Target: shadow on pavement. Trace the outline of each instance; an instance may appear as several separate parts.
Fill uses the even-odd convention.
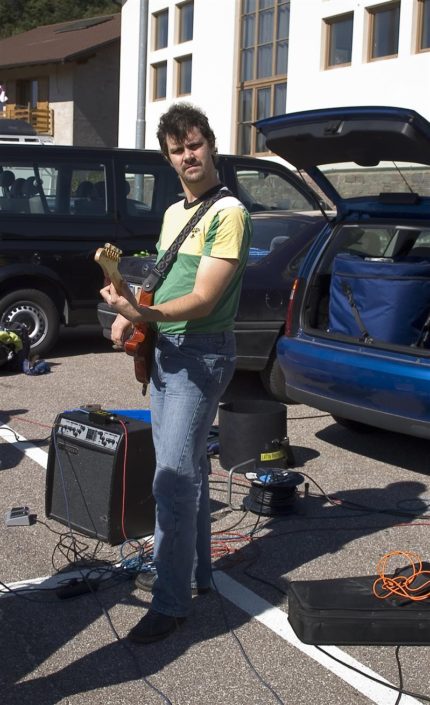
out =
[[[111,341],[103,337],[101,327],[97,325],[90,325],[86,326],[81,326],[74,328],[65,328],[61,329],[59,338],[56,344],[45,357],[49,362],[52,358],[65,357],[91,353],[101,353],[118,352],[113,350]]]
[[[349,430],[334,422],[329,426],[317,432],[316,437],[325,442],[350,452],[385,463],[423,474],[428,476],[430,472],[428,460],[428,450],[429,444],[428,440],[376,429],[372,429],[370,434]]]
[[[51,593],[28,596],[1,596],[2,634],[0,649],[2,702],[8,705],[37,704],[51,705],[66,701],[74,695],[143,679],[139,686],[144,691],[148,684],[145,680],[176,660],[194,644],[205,642],[237,629],[252,618],[215,592],[195,599],[193,613],[180,630],[166,640],[147,646],[136,646],[123,639],[117,640],[113,629],[95,631],[95,625],[102,615],[119,603],[131,609],[134,624],[141,615],[140,609],[148,606],[146,593],[133,592],[133,583],[122,581],[110,588],[69,600],[61,600]],[[231,576],[270,599],[270,604],[284,606],[288,588],[288,573],[326,554],[335,555],[351,542],[398,524],[400,513],[402,523],[411,522],[428,509],[419,496],[427,487],[420,482],[396,482],[385,487],[343,491],[335,496],[342,503],[327,505],[324,497],[309,496],[298,501],[297,509],[285,517],[262,517],[258,514],[243,513],[242,524],[248,521],[246,544],[230,555],[215,562],[214,568],[231,572]],[[58,667],[58,653],[67,645],[68,664]],[[409,501],[410,513],[396,508],[404,501]],[[372,570],[357,566],[357,574],[373,574]],[[332,565],[334,576],[342,575],[338,565]],[[57,667],[56,671],[47,673],[44,663],[51,658],[48,670]],[[44,673],[34,677],[30,675],[40,668]],[[72,640],[75,657],[70,660]],[[99,645],[100,634],[106,643]],[[258,559],[258,568],[251,569]]]

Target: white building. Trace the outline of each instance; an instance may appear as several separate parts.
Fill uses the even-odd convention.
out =
[[[430,118],[430,0],[184,0],[122,0],[121,74],[120,85],[119,146],[157,148],[156,132],[159,116],[175,101],[184,99],[204,109],[216,133],[219,152],[268,155],[252,124],[256,119],[286,112],[333,106],[360,105],[391,105],[411,108]],[[138,94],[142,98],[138,112]]]

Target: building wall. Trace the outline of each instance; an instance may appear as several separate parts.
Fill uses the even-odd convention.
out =
[[[284,110],[291,112],[316,108],[366,104],[399,106],[415,109],[430,120],[429,80],[430,76],[430,52],[416,53],[414,41],[418,0],[401,0],[399,51],[397,57],[367,62],[367,8],[383,4],[388,0],[291,0],[287,103]],[[119,132],[119,146],[135,147],[136,126],[139,23],[140,9],[148,2],[148,56],[146,78],[146,148],[158,148],[155,136],[159,117],[176,99],[174,57],[191,53],[193,57],[192,95],[183,98],[198,105],[206,111],[217,135],[219,152],[233,153],[236,148],[236,103],[239,42],[240,0],[194,0],[194,39],[183,46],[175,43],[175,10],[179,0],[125,0],[122,12],[121,74]],[[324,65],[323,19],[354,11],[354,29],[351,65],[325,70]],[[152,50],[153,13],[169,7],[169,46],[156,52]],[[152,101],[152,64],[164,60],[168,63],[166,100]]]
[[[194,32],[192,41],[180,44],[176,42],[178,0],[148,0],[148,53],[146,77],[146,131],[145,148],[158,148],[156,133],[159,117],[174,101],[183,100],[196,104],[205,111],[217,136],[219,152],[230,153],[234,151],[236,102],[236,64],[235,53],[237,24],[236,17],[240,7],[238,0],[194,0]],[[125,0],[122,11],[122,28],[120,90],[119,147],[135,147],[138,73],[139,14],[145,0]],[[192,95],[177,98],[175,59],[192,53]],[[153,51],[153,13],[169,7],[169,28],[168,47]],[[167,60],[167,94],[165,100],[152,100],[153,90],[153,77],[152,64]]]
[[[101,49],[84,63],[75,65],[73,81],[73,99],[74,103],[73,116],[73,144],[83,146],[101,146],[112,147],[117,146],[118,123],[119,85],[119,56],[120,50],[119,43]]]
[[[74,69],[73,65],[55,65],[49,77],[49,104],[54,112],[54,144],[69,145],[73,145],[73,79]]]
[[[292,0],[291,9],[287,112],[326,107],[338,107],[352,105],[386,105],[413,108],[430,120],[430,102],[428,96],[430,72],[430,52],[416,53],[413,37],[416,25],[417,0],[401,0],[399,48],[398,56],[369,62],[366,57],[367,41],[367,8],[386,3],[386,0],[301,0]],[[332,68],[327,70],[323,69],[323,18],[354,11],[354,27],[351,65]]]

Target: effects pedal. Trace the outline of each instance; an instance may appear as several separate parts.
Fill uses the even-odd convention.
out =
[[[28,506],[22,506],[20,507],[14,507],[6,512],[5,517],[5,522],[6,526],[26,526],[30,525],[35,522],[36,515],[30,514],[30,510]]]

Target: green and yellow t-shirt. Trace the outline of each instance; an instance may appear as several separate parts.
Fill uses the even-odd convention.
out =
[[[154,303],[159,304],[185,295],[192,292],[198,267],[202,256],[207,256],[239,260],[239,265],[232,280],[229,284],[212,312],[208,316],[190,321],[157,323],[157,328],[161,333],[174,334],[189,332],[198,333],[221,332],[232,330],[239,300],[242,276],[247,261],[251,236],[251,222],[249,214],[241,202],[234,196],[228,195],[214,203],[199,221],[180,247],[176,258],[165,277],[158,286],[154,295]],[[190,207],[184,200],[174,204],[166,211],[160,236],[157,246],[159,260],[194,214],[201,204],[200,200]]]

